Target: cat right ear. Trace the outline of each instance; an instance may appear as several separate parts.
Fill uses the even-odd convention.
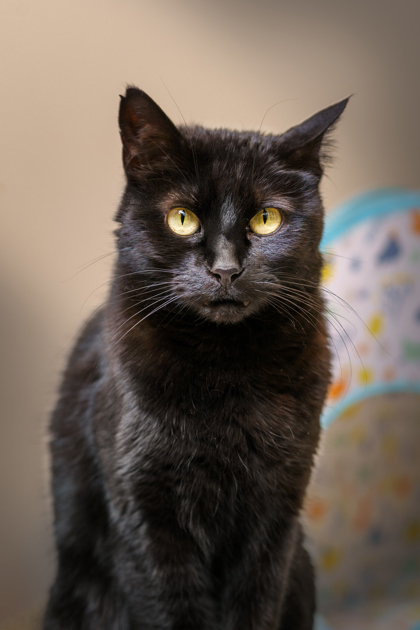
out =
[[[328,152],[329,144],[328,137],[348,103],[349,97],[317,113],[302,123],[290,129],[280,137],[280,145],[282,153],[290,164],[295,167],[313,172],[318,178],[322,176],[324,163],[328,161],[329,154]]]
[[[123,163],[127,175],[140,176],[145,173],[161,168],[169,169],[177,168],[176,160],[182,152],[183,144],[183,139],[177,128],[156,103],[143,91],[131,86],[127,88],[125,96],[120,96],[119,123],[121,138],[123,146]]]

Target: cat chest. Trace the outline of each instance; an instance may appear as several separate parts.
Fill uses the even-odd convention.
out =
[[[262,506],[271,504],[273,495],[289,500],[291,484],[295,491],[300,484],[296,481],[306,476],[306,471],[309,466],[308,455],[312,450],[310,435],[299,427],[298,409],[294,401],[284,397],[266,405],[237,404],[217,414],[213,409],[201,414],[196,407],[188,407],[186,414],[178,410],[160,417],[140,409],[125,422],[125,431],[121,431],[117,442],[120,485],[138,511],[154,520],[163,515],[176,514],[177,521],[189,526],[194,522],[227,529],[233,526],[239,514],[261,512]]]

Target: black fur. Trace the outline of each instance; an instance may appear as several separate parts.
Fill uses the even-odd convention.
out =
[[[45,618],[44,630],[311,630],[315,605],[312,565],[303,547],[299,516],[319,436],[319,418],[329,379],[329,358],[319,280],[322,262],[318,247],[322,233],[323,212],[318,190],[324,135],[341,115],[347,100],[327,109],[281,136],[190,127],[176,128],[149,96],[131,87],[121,101],[120,122],[127,186],[117,215],[119,255],[110,296],[105,308],[88,322],[70,358],[51,425],[52,468],[58,567]],[[176,206],[188,207],[200,218],[200,231],[188,237],[173,234],[166,222],[167,211]],[[249,221],[263,206],[279,207],[284,221],[276,233],[260,237],[249,230]],[[223,263],[236,271],[229,282],[224,284],[214,267]]]

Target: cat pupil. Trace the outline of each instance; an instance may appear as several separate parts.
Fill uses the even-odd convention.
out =
[[[263,218],[264,224],[266,224],[268,216],[268,214],[266,210],[263,210]]]
[[[181,221],[182,226],[185,220],[185,212],[182,210],[179,212],[181,220]]]

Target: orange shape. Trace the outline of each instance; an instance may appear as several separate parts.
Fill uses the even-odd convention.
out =
[[[390,381],[394,380],[396,376],[396,372],[394,367],[392,366],[388,366],[384,369],[383,374],[383,379],[386,381]]]
[[[410,491],[411,487],[410,479],[406,475],[397,477],[393,480],[393,489],[395,494],[399,497],[404,497],[408,495]]]
[[[368,354],[370,350],[370,345],[367,343],[363,341],[358,346],[358,351],[361,356],[364,356]]]
[[[328,398],[335,400],[339,399],[345,392],[347,387],[347,379],[343,378],[339,378],[339,379],[332,383],[329,388],[328,394]]]
[[[413,210],[411,214],[411,224],[413,232],[420,235],[420,211],[418,210]]]
[[[323,519],[328,510],[328,506],[326,502],[321,499],[309,499],[306,506],[306,512],[309,518],[314,521],[319,521]]]

